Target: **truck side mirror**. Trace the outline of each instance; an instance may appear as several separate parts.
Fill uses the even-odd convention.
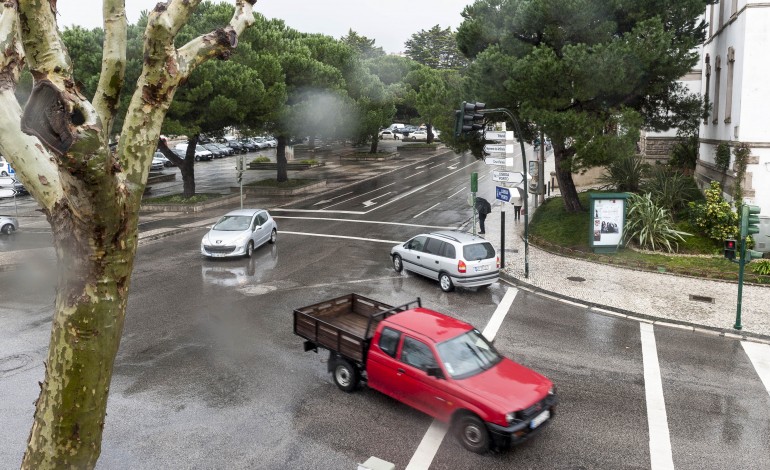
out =
[[[428,367],[426,370],[427,375],[430,376],[436,377],[438,379],[443,379],[444,375],[440,367]]]

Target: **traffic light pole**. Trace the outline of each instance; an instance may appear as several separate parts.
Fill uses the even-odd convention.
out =
[[[506,108],[496,108],[492,109],[487,109],[478,111],[482,114],[503,113],[510,119],[514,126],[517,138],[520,144],[522,154],[523,168],[523,180],[526,184],[527,178],[527,160],[520,126],[513,114]],[[524,203],[524,274],[525,278],[529,278],[528,243],[528,219],[529,215],[528,204],[529,197],[527,192],[525,192]]]
[[[744,272],[746,261],[745,263],[746,247],[746,238],[742,238],[741,241],[739,267],[738,290],[737,301],[737,305],[736,321],[733,329],[742,330],[741,320],[742,298],[742,292]]]

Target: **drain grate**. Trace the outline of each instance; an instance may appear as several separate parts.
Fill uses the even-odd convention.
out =
[[[581,277],[575,276],[574,276],[567,277],[568,280],[578,282],[583,282],[587,279]]]
[[[712,297],[695,295],[690,294],[689,296],[689,300],[694,301],[714,304],[716,300]]]

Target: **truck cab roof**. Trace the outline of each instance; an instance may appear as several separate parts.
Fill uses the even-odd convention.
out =
[[[382,323],[390,323],[401,327],[401,329],[410,330],[427,338],[437,343],[442,342],[474,329],[472,325],[462,321],[432,310],[424,308],[414,308],[389,316]]]

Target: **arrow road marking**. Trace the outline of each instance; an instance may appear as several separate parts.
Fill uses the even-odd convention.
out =
[[[339,205],[352,200],[369,194],[383,189],[385,188],[396,184],[396,182],[395,182],[380,187],[370,191],[352,197],[335,203],[326,207],[326,209]]]
[[[454,170],[458,168],[459,162],[457,163],[452,165],[448,167],[447,168],[451,170]]]
[[[375,205],[378,203],[372,202],[378,199],[387,196],[393,193],[394,192],[389,191],[389,192],[363,202],[364,207],[369,207],[373,205]]]
[[[429,166],[429,164],[424,164],[426,165],[421,165],[414,168],[416,169],[420,169],[425,168]]]
[[[353,193],[352,191],[347,193],[346,193],[329,199],[320,201],[314,204],[314,206],[324,204],[332,201],[339,198]]]

